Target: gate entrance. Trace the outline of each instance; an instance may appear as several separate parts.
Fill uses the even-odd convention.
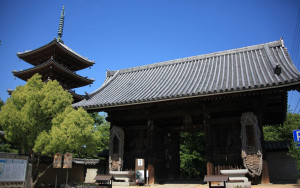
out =
[[[206,157],[205,135],[204,132],[194,132],[190,131],[192,132],[181,132],[180,135],[180,178],[187,180],[190,179],[196,179],[203,180],[204,176],[207,172],[206,165],[207,164]]]

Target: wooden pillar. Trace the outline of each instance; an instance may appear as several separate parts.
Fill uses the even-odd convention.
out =
[[[268,184],[270,183],[269,174],[267,160],[265,159],[263,159],[263,162],[262,175],[261,183],[264,184]]]
[[[151,162],[148,164],[148,170],[149,180],[149,184],[154,184],[155,182],[155,173],[154,169],[155,171],[154,166]]]
[[[147,155],[146,160],[149,178],[149,184],[154,184],[155,182],[155,176],[154,159],[154,150],[153,146],[154,130],[154,125],[152,120],[149,120],[147,126]]]
[[[263,131],[262,119],[263,117],[262,103],[259,99],[255,102],[257,102],[256,109],[257,109],[256,111],[258,119],[258,126],[260,130],[261,136],[261,144],[263,156],[263,163],[261,179],[261,183],[264,184],[269,184],[270,182],[268,167],[267,160],[267,154],[265,148],[264,136]]]
[[[210,115],[206,108],[204,106],[204,122],[203,122],[205,129],[206,148],[206,152],[207,166],[207,175],[214,175],[214,166],[212,153],[213,149],[212,151],[211,133],[210,116]]]
[[[167,148],[167,163],[169,164],[168,171],[168,180],[175,180],[179,177],[180,173],[180,159],[179,152],[180,148],[179,139],[179,134],[175,132],[168,132],[166,136],[167,142],[166,140]]]

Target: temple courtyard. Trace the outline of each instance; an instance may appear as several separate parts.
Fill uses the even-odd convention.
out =
[[[159,184],[155,184],[148,187],[163,188],[207,188],[209,187],[208,184],[187,184],[181,183],[183,184],[166,184],[161,185]],[[258,185],[251,185],[252,188],[296,188],[300,187],[300,185],[294,184],[260,184]],[[139,188],[144,186],[130,186],[130,188]],[[118,188],[122,188],[124,187],[118,186],[112,186]]]

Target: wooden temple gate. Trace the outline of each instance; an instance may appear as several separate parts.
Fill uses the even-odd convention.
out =
[[[75,108],[83,107],[89,111],[104,111],[108,113],[108,120],[111,124],[111,135],[117,135],[110,141],[110,169],[115,171],[120,170],[135,170],[135,158],[144,158],[149,173],[150,183],[173,180],[180,175],[179,138],[179,133],[185,131],[201,131],[205,132],[206,145],[207,175],[219,174],[221,169],[247,168],[250,175],[265,183],[269,183],[267,161],[264,149],[264,141],[262,129],[262,125],[282,125],[286,117],[287,105],[287,91],[294,90],[300,91],[300,73],[292,62],[282,39],[276,41],[242,48],[174,60],[115,71],[107,71],[106,79],[101,87],[93,93],[87,95],[85,99],[73,105]]]
[[[207,175],[220,174],[220,170],[225,169],[240,169],[244,168],[241,152],[242,143],[241,136],[241,115],[245,112],[252,112],[257,116],[258,120],[259,129],[262,135],[262,125],[282,121],[284,112],[282,107],[286,104],[287,94],[285,90],[275,90],[267,93],[261,92],[256,92],[244,94],[232,94],[231,96],[217,97],[213,97],[205,99],[190,99],[130,107],[125,107],[108,111],[108,116],[107,120],[111,122],[112,127],[116,126],[121,127],[124,131],[124,145],[123,170],[134,170],[136,158],[144,158],[149,171],[150,178],[149,183],[173,180],[179,177],[180,173],[179,138],[179,133],[187,131],[201,131],[205,132],[206,144]],[[262,177],[262,181],[268,182],[269,180],[267,168],[264,169]],[[263,164],[267,166],[266,156],[263,148]],[[263,147],[263,135],[259,138]]]

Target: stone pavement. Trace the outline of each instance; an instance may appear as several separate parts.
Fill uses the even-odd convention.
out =
[[[149,188],[207,188],[209,187],[208,184],[187,184],[181,183],[183,184],[158,184],[149,186]],[[255,188],[300,188],[300,186],[296,184],[260,184],[258,185],[253,185],[250,187]],[[117,186],[113,186],[113,188],[147,188],[147,186],[135,186],[125,187]]]

